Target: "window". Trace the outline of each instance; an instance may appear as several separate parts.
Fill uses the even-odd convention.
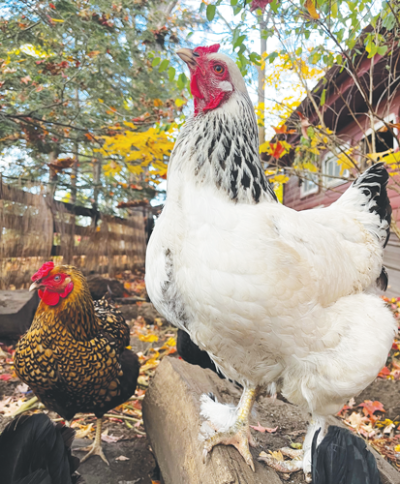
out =
[[[318,174],[309,172],[308,174],[307,172],[307,180],[306,178],[302,179],[301,188],[300,193],[301,191],[301,197],[304,197],[314,193],[317,193],[319,188],[318,183]]]
[[[347,182],[342,178],[348,178],[350,174],[348,169],[344,170],[341,175],[341,167],[335,154],[328,152],[324,157],[322,166],[323,180],[324,186],[330,188]],[[340,147],[340,153],[345,152],[349,148],[348,144]]]

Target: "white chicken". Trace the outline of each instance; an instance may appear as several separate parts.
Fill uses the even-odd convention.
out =
[[[329,208],[298,212],[279,204],[264,174],[258,153],[258,132],[253,108],[242,76],[237,66],[228,56],[218,53],[218,45],[177,51],[190,70],[195,110],[180,132],[170,160],[166,204],[150,239],[146,262],[146,285],[149,295],[157,310],[176,326],[186,331],[197,345],[208,353],[225,377],[240,383],[244,389],[232,423],[223,425],[204,442],[205,454],[218,444],[234,445],[254,471],[249,445],[249,415],[258,391],[276,387],[291,402],[311,412],[312,418],[305,440],[303,460],[286,463],[310,473],[311,468],[311,444],[315,431],[321,428],[320,441],[324,435],[324,418],[339,410],[348,399],[360,392],[373,381],[384,364],[397,329],[394,318],[379,297],[370,293],[377,280],[387,280],[382,266],[383,248],[388,238],[391,210],[386,191],[388,175],[382,164],[372,166]],[[212,402],[203,397],[203,413],[213,420]]]

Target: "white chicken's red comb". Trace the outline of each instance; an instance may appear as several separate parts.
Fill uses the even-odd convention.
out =
[[[219,52],[218,51],[220,47],[220,44],[212,44],[214,45],[203,47],[196,47],[193,51],[199,54],[202,55],[213,53]]]

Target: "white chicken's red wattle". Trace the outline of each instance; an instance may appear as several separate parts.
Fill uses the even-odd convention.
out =
[[[217,433],[210,432],[204,443],[206,452],[219,443],[235,445],[249,464],[253,465],[248,448],[250,433],[247,417],[259,389],[277,387],[287,399],[312,413],[313,421],[306,436],[302,466],[306,472],[310,471],[312,439],[315,431],[324,426],[325,417],[338,411],[346,401],[370,384],[384,365],[397,328],[393,317],[380,298],[370,293],[382,273],[383,248],[387,240],[391,211],[386,192],[388,174],[382,165],[375,165],[355,181],[340,199],[328,208],[297,212],[278,203],[265,177],[259,157],[257,127],[253,109],[240,70],[230,58],[216,52],[184,49],[179,53],[194,73],[197,65],[209,74],[197,77],[198,90],[207,98],[204,90],[211,82],[214,91],[231,89],[216,108],[195,113],[181,130],[170,160],[166,204],[149,242],[146,261],[146,285],[149,296],[159,312],[176,326],[186,331],[201,350],[207,351],[217,368],[227,377],[242,384],[244,392],[236,412],[222,422]],[[203,398],[202,414],[218,427],[219,403]],[[229,75],[222,78],[218,64],[229,70]]]

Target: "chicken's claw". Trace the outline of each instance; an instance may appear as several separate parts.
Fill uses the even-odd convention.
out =
[[[233,426],[230,430],[223,432],[217,432],[211,437],[204,441],[203,462],[205,462],[207,455],[212,449],[215,446],[219,444],[230,445],[234,446],[237,449],[244,459],[254,472],[255,470],[253,459],[249,449],[249,445],[255,446],[255,444],[251,437],[249,427],[243,426],[238,431],[237,426]]]
[[[270,467],[281,473],[290,474],[299,471],[303,469],[303,460],[302,458],[303,454],[303,450],[296,450],[285,447],[279,451],[272,454],[268,454],[265,452],[261,452],[259,456],[258,460],[266,463]],[[283,455],[289,456],[294,458],[291,460],[283,460]]]
[[[86,447],[74,449],[77,451],[88,451],[88,452],[81,460],[80,458],[80,463],[82,463],[87,460],[90,456],[96,455],[100,456],[103,461],[109,466],[109,463],[104,454],[102,449],[101,444],[96,444],[96,442],[93,443],[93,444]]]
[[[81,448],[77,448],[76,451],[89,451],[80,461],[81,463],[87,460],[90,456],[95,455],[100,456],[103,461],[109,466],[109,463],[104,454],[101,445],[101,436],[102,420],[103,419],[99,418],[96,423],[96,435],[93,444],[87,447]]]

